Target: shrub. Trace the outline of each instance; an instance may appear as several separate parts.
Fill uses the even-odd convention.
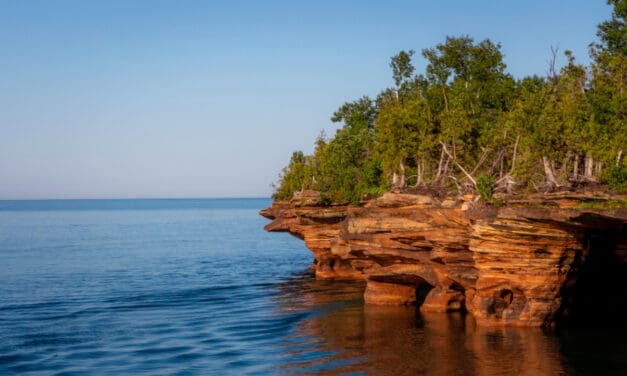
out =
[[[609,187],[614,190],[618,192],[627,192],[627,167],[624,163],[620,166],[613,166],[607,170],[605,178]]]
[[[481,175],[477,180],[477,189],[480,195],[482,201],[491,202],[493,198],[493,190],[494,180],[492,176],[488,175]]]

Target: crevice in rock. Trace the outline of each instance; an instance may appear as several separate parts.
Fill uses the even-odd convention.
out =
[[[465,291],[464,287],[460,284],[456,282],[452,282],[449,286],[449,289],[454,291],[458,291],[464,293]]]
[[[517,318],[523,310],[528,300],[521,289],[507,287],[496,290],[491,297],[483,298],[484,309],[483,309],[489,319],[503,320],[507,321]]]
[[[422,306],[429,292],[435,287],[424,280],[416,285],[416,300],[415,304],[418,310],[421,306]]]
[[[504,301],[505,305],[505,307],[509,306],[512,303],[513,299],[513,293],[511,290],[507,289],[502,289],[499,294],[500,298]]]
[[[380,305],[414,305],[419,309],[428,297],[429,293],[434,289],[434,286],[421,277],[413,274],[392,274],[390,275],[377,275],[369,276],[365,295],[366,303],[372,303]]]

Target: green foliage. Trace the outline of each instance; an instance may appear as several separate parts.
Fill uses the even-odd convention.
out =
[[[491,202],[493,199],[493,192],[494,180],[492,176],[488,175],[481,175],[477,180],[477,189],[480,195],[482,201],[487,202]]]
[[[312,170],[311,162],[311,158],[304,155],[302,151],[295,151],[292,155],[289,165],[283,169],[280,175],[280,182],[274,193],[273,198],[281,200],[291,199],[293,193],[303,189],[308,188],[308,179],[310,179]]]
[[[410,78],[414,70],[414,68],[411,62],[411,58],[415,51],[411,50],[407,52],[402,50],[398,55],[391,58],[390,66],[393,71],[393,75],[396,87],[399,88],[403,82]]]
[[[627,192],[627,166],[624,162],[619,166],[613,166],[607,170],[605,178],[607,183],[609,187],[620,193]]]
[[[625,17],[627,10],[626,0],[608,0],[614,8],[612,18],[598,26],[599,43],[590,46],[592,64],[588,67],[578,64],[570,51],[564,51],[568,62],[562,69],[550,69],[550,78],[532,76],[517,80],[507,73],[500,44],[487,40],[477,42],[469,36],[447,37],[443,43],[421,50],[427,65],[424,72],[416,74],[412,60],[415,51],[401,51],[390,59],[393,86],[382,90],[374,100],[364,97],[342,104],[330,120],[342,124],[333,137],[319,136],[312,156],[296,151],[281,174],[274,198],[287,199],[301,189],[317,189],[328,202],[346,202],[354,204],[381,194],[393,186],[411,185],[441,189],[459,193],[476,192],[485,201],[494,203],[493,192],[520,192],[545,191],[583,182],[605,180],[609,187],[619,191],[627,189],[624,156],[627,152],[627,95],[625,75],[627,71]]]
[[[627,17],[627,1],[623,0],[608,0],[608,4],[613,5],[614,9],[612,15],[612,19],[604,22],[599,25],[597,35],[601,40],[605,49],[609,52],[612,53],[622,54],[624,57],[627,53],[627,30],[625,27],[625,17]]]
[[[331,140],[327,141],[319,139],[313,157],[316,173],[319,178],[316,188],[334,202],[347,202],[358,204],[371,187],[378,187],[381,179],[381,165],[379,157],[374,150],[374,122],[377,115],[377,109],[374,102],[367,97],[363,97],[356,101],[345,103],[333,115],[332,121],[344,123],[343,127],[339,129]]]

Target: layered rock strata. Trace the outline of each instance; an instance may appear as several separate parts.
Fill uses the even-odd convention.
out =
[[[313,268],[317,278],[342,278],[363,279],[367,282],[364,297],[366,304],[391,305],[416,304],[424,312],[469,311],[479,325],[533,326],[550,325],[558,318],[569,314],[569,305],[577,294],[577,278],[594,252],[594,238],[604,238],[604,248],[612,248],[604,262],[616,263],[621,272],[627,264],[627,243],[626,236],[627,210],[583,210],[574,208],[582,201],[599,197],[561,195],[532,197],[496,208],[484,205],[472,196],[455,197],[438,200],[428,196],[397,193],[388,193],[359,207],[342,205],[322,206],[317,192],[306,191],[289,202],[278,201],[260,213],[273,221],[264,228],[269,231],[285,231],[301,238],[314,254]]]

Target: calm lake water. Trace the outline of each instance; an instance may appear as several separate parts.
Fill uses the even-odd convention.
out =
[[[364,307],[361,283],[316,281],[307,270],[313,258],[302,242],[286,234],[268,234],[261,229],[267,221],[257,213],[272,202],[267,199],[198,200],[110,200],[0,201],[0,374],[190,375],[259,374],[485,375],[627,374],[627,337],[620,333],[592,331],[545,332],[534,329],[477,329],[470,318],[457,314],[417,315],[414,308]]]

